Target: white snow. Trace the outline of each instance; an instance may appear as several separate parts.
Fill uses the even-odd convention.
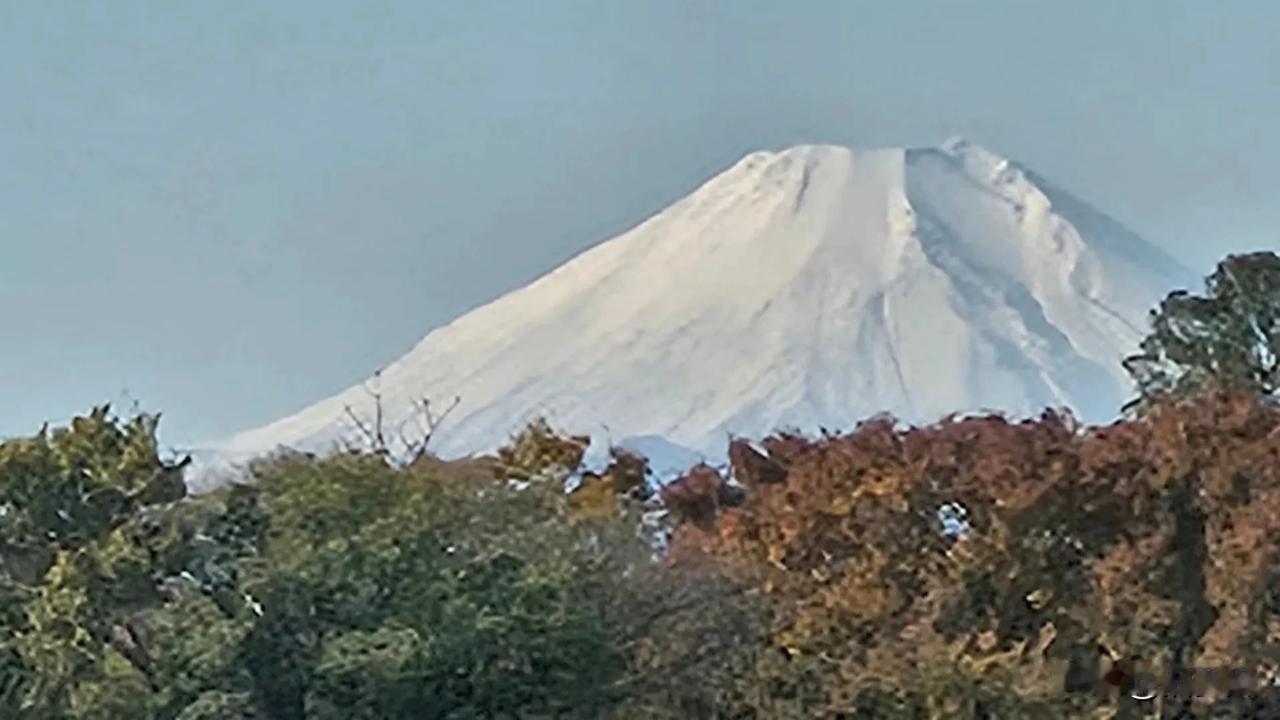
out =
[[[433,440],[433,450],[450,457],[493,449],[538,415],[560,428],[596,436],[606,427],[609,441],[657,448],[670,460],[724,456],[727,435],[761,436],[779,428],[839,429],[886,410],[910,422],[928,422],[958,410],[996,409],[1015,415],[1035,414],[1047,406],[1072,406],[1085,420],[1108,421],[1130,391],[1119,359],[1137,346],[1150,307],[1169,290],[1187,285],[1191,275],[1161,252],[1091,207],[989,151],[956,138],[937,148],[860,150],[831,146],[806,146],[749,155],[684,198],[628,232],[593,248],[534,282],[431,332],[411,351],[382,370],[380,382],[389,427],[402,421],[416,399],[462,400]],[[262,428],[239,434],[216,448],[216,462],[227,463],[285,446],[322,451],[350,433],[345,406],[372,418],[371,398],[359,385]]]

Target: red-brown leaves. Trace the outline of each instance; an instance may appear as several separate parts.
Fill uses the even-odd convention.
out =
[[[715,469],[704,464],[700,464],[662,489],[660,494],[664,505],[675,520],[680,523],[686,523],[705,531],[712,529],[721,508],[729,503],[731,492],[725,481]]]
[[[1240,394],[1224,394],[1152,409],[1141,419],[1083,431],[1069,415],[1053,413],[1015,424],[996,416],[951,420],[927,427],[902,429],[885,417],[866,422],[847,435],[810,440],[785,435],[764,440],[768,458],[740,441],[729,447],[735,474],[749,486],[742,506],[723,511],[724,480],[710,468],[698,468],[662,493],[675,515],[700,530],[675,536],[675,549],[695,545],[739,567],[757,567],[760,586],[776,599],[775,639],[798,658],[815,652],[843,669],[827,690],[829,698],[849,697],[848,683],[877,672],[864,664],[869,657],[916,658],[903,667],[954,661],[928,652],[967,653],[965,662],[1008,664],[1013,673],[1025,662],[1037,672],[1068,672],[1066,660],[1099,643],[1149,660],[1267,665],[1280,655],[1280,599],[1264,602],[1280,553],[1280,409]],[[1034,653],[1053,653],[1061,662],[1007,652],[1022,643],[1031,648],[1047,631],[1053,639]],[[963,510],[963,527],[948,538],[938,512],[943,507]],[[922,647],[906,639],[946,628],[947,643]]]
[[[780,484],[786,481],[786,471],[783,466],[757,451],[746,441],[736,439],[730,442],[728,455],[733,477],[748,488],[769,484]]]

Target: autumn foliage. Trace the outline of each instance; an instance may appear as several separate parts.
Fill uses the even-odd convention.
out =
[[[536,422],[493,457],[446,461],[426,455],[404,468],[380,455],[285,456],[256,465],[254,485],[203,498],[182,498],[174,466],[158,460],[150,418],[121,425],[100,411],[63,429],[0,445],[0,599],[0,695],[25,718],[140,718],[537,717],[638,719],[979,718],[1280,718],[1274,684],[1280,673],[1280,407],[1253,392],[1221,392],[1152,405],[1137,418],[1094,429],[1056,412],[1023,421],[969,416],[913,429],[878,416],[839,436],[776,435],[757,443],[732,441],[727,468],[701,464],[658,490],[641,457],[618,449],[598,474],[580,468],[587,443]],[[1235,691],[1206,687],[1199,697],[1158,688],[1153,699],[1134,700],[1136,676],[1175,678],[1211,667],[1246,671],[1252,684]]]
[[[1082,428],[1068,416],[1052,413],[1020,423],[993,416],[956,419],[921,428],[901,428],[885,417],[868,421],[847,435],[811,440],[782,435],[763,442],[765,453],[736,443],[728,479],[699,467],[663,492],[675,513],[685,520],[673,538],[673,558],[712,557],[746,576],[772,608],[768,644],[726,696],[726,717],[1008,717],[1194,717],[1189,712],[1250,713],[1268,697],[1258,692],[1219,697],[1125,701],[1123,687],[1108,695],[1100,678],[1117,663],[1135,663],[1167,674],[1208,667],[1248,668],[1262,684],[1280,672],[1280,409],[1249,394],[1221,394],[1155,408],[1145,418],[1102,428]],[[747,488],[738,503],[723,502],[737,484]]]

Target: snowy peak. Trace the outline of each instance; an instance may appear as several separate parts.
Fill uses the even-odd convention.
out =
[[[1067,404],[1092,421],[1110,419],[1129,391],[1119,360],[1136,346],[1153,302],[1189,277],[1176,263],[1102,213],[998,155],[960,138],[935,148],[862,150],[820,144],[751,153],[682,199],[622,235],[602,243],[531,283],[428,334],[413,350],[385,368],[380,379],[389,424],[407,421],[417,398],[462,398],[434,448],[445,455],[490,450],[538,415],[566,430],[629,438],[718,457],[728,434],[759,436],[781,428],[842,428],[884,410],[910,421],[931,421],[954,411],[994,409],[1020,415]],[[354,430],[343,421],[348,409],[371,417],[369,394],[359,385],[269,426],[238,435],[220,449],[226,457],[246,457],[282,445],[321,450]]]

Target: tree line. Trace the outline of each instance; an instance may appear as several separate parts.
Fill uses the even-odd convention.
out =
[[[663,488],[652,483],[643,458],[618,449],[601,474],[580,472],[586,441],[536,422],[492,456],[447,462],[422,451],[400,464],[379,450],[263,457],[250,468],[252,481],[190,497],[182,478],[183,465],[159,452],[156,415],[120,418],[103,406],[60,427],[0,443],[0,717],[24,720],[309,720],[665,718],[1245,718],[1280,716],[1280,550],[1280,410],[1276,406],[1280,257],[1260,253],[1228,257],[1208,279],[1203,293],[1173,292],[1153,311],[1150,334],[1126,364],[1138,390],[1122,422],[1087,428],[1063,411],[1021,421],[986,415],[907,429],[883,416],[816,438],[781,432],[758,443],[731,442],[728,467],[697,466]],[[1178,692],[1135,693],[1140,677],[1188,677],[1203,668],[1243,668],[1250,683]]]

